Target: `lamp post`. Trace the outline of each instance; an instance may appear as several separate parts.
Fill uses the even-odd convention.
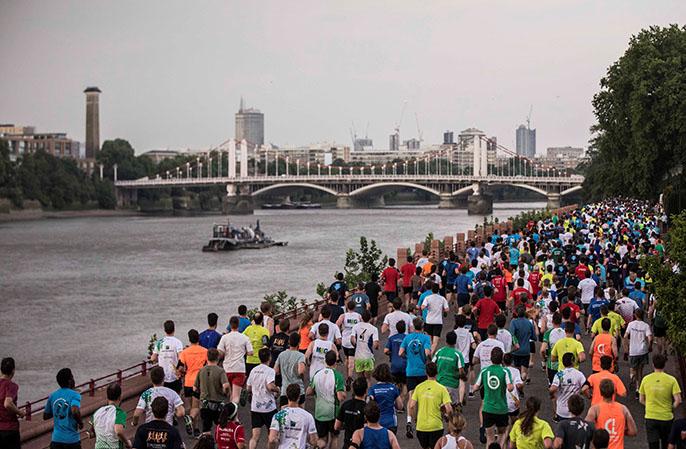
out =
[[[319,162],[317,165],[318,169],[317,174],[318,172],[318,176],[321,176],[321,165]]]
[[[300,161],[298,158],[296,161],[296,176],[299,176],[300,174]]]
[[[308,161],[307,164],[307,174],[309,177],[310,173],[310,161]]]
[[[393,175],[396,176],[397,174],[397,170],[396,163],[393,163]]]
[[[208,157],[208,179],[211,178],[212,174],[212,157]]]
[[[186,165],[187,178],[190,178],[191,176],[190,166],[190,162],[187,162]]]
[[[286,175],[288,178],[289,174],[289,167],[290,157],[288,156],[286,156]]]
[[[176,167],[176,178],[179,179],[180,175],[180,167]]]
[[[331,176],[331,173],[332,169],[331,165],[328,165],[328,175]]]

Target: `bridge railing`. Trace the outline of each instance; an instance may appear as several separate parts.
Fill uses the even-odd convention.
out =
[[[106,388],[109,384],[115,381],[119,383],[131,378],[139,376],[146,376],[148,371],[154,364],[148,360],[126,368],[122,369],[116,371],[75,386],[76,390],[91,397],[95,395],[96,391]],[[39,414],[44,410],[48,397],[46,397],[31,401],[19,406],[19,409],[23,409],[26,414],[25,421],[32,421],[32,415]]]

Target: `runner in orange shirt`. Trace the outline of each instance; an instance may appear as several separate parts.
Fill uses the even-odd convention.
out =
[[[618,357],[617,340],[609,333],[611,328],[611,322],[609,318],[602,318],[601,325],[602,332],[596,336],[592,342],[590,350],[592,358],[592,369],[595,374],[601,371],[601,357],[606,356],[611,357],[613,361],[613,364],[609,370],[614,371],[614,362]]]
[[[193,426],[196,431],[199,427],[197,421],[199,415],[200,407],[199,400],[193,394],[193,388],[198,372],[207,364],[207,354],[208,350],[199,344],[199,334],[197,330],[191,329],[188,333],[190,346],[184,349],[179,356],[179,362],[183,365],[185,374],[184,379],[184,399],[190,403],[190,416],[193,421]],[[199,434],[199,430],[195,433]]]
[[[614,383],[608,379],[600,381],[600,393],[602,397],[601,402],[591,406],[585,420],[594,423],[596,429],[604,429],[609,433],[610,439],[608,449],[624,449],[624,436],[637,436],[637,429],[636,424],[632,416],[627,407],[613,400],[615,392]]]
[[[602,396],[600,392],[600,385],[603,380],[608,379],[613,382],[616,394],[622,397],[626,397],[626,388],[621,380],[617,375],[612,373],[610,369],[613,365],[613,359],[608,356],[602,356],[600,359],[600,370],[588,377],[587,382],[591,388],[586,391],[588,396],[591,400],[592,405],[602,402]]]

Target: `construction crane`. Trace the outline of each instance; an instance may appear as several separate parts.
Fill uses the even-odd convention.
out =
[[[368,139],[368,131],[370,123],[371,122],[368,122],[366,127],[365,134],[365,139]]]
[[[399,120],[396,124],[394,130],[395,128],[395,133],[399,135],[401,125],[405,111],[408,101],[404,99],[402,106]]]
[[[350,128],[350,132],[352,143],[352,147],[354,150],[356,142],[357,138],[354,122],[353,120],[352,123],[351,121],[352,127]]]
[[[527,129],[531,129],[530,125],[530,121],[532,113],[533,105],[530,105],[530,109],[526,120],[527,124]]]
[[[420,143],[423,142],[423,132],[421,131],[418,119],[418,115],[415,111],[415,116],[417,129],[418,135],[418,139]]]

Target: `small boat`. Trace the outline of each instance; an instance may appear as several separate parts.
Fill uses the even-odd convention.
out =
[[[289,242],[275,241],[261,231],[259,220],[258,220],[254,229],[252,226],[238,228],[233,226],[229,223],[225,224],[213,224],[213,236],[207,244],[201,248],[203,252],[229,251],[243,249],[260,249],[275,246],[286,246]]]
[[[287,200],[281,203],[268,203],[262,204],[261,208],[264,209],[320,209],[322,205],[318,203],[306,202],[292,202]]]

